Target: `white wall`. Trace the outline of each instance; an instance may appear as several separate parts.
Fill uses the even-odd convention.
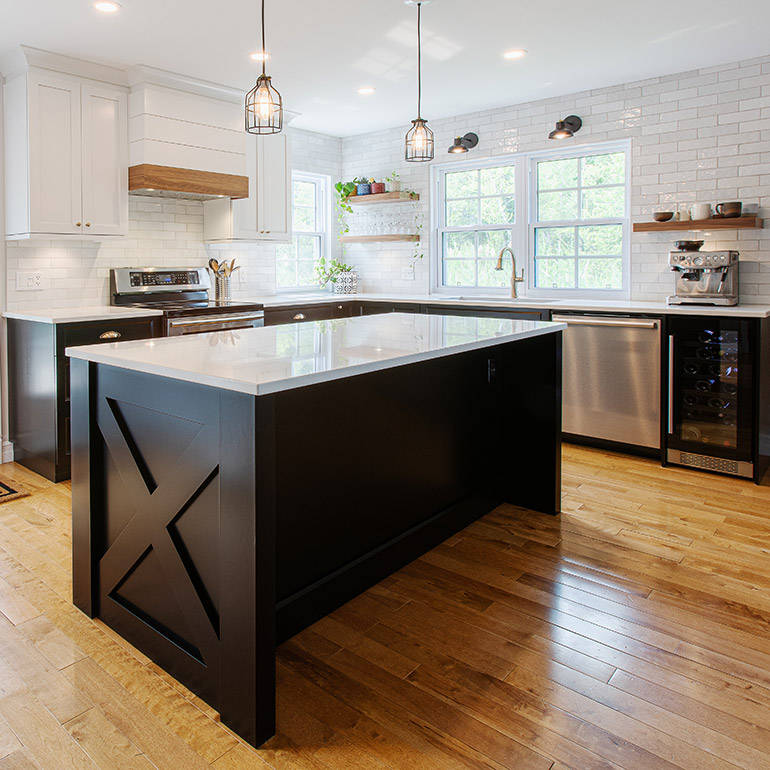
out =
[[[203,213],[202,202],[150,197],[129,196],[129,237],[92,243],[78,240],[51,240],[11,241],[7,243],[7,290],[4,294],[8,309],[15,311],[49,307],[67,307],[108,304],[109,268],[125,266],[181,267],[206,265],[211,256],[221,259],[235,258],[242,267],[233,284],[233,298],[247,298],[275,293],[275,247],[271,245],[218,245],[206,246],[202,243]],[[298,130],[292,132],[292,160],[294,169],[328,174],[337,180],[341,174],[342,141],[337,138]],[[37,291],[16,291],[16,273],[26,271],[41,271],[44,289]]]
[[[293,131],[292,149],[294,169],[329,174],[333,180],[363,176],[381,178],[397,169],[405,186],[422,193],[421,201],[394,209],[404,223],[421,216],[427,232],[429,166],[456,158],[444,152],[455,136],[471,130],[480,134],[480,146],[462,158],[498,156],[554,148],[547,136],[556,120],[574,112],[584,119],[584,129],[561,146],[630,138],[633,145],[631,211],[634,221],[650,220],[653,210],[681,208],[698,201],[740,200],[761,205],[760,213],[770,220],[770,128],[762,128],[770,113],[770,56],[758,59],[429,122],[435,131],[437,152],[435,164],[408,164],[402,159],[405,126],[342,139],[300,130]],[[67,241],[8,242],[7,247],[8,309],[91,304],[107,301],[107,274],[112,265],[204,265],[210,255],[236,257],[243,266],[243,281],[233,287],[237,297],[275,293],[274,247],[204,247],[201,242],[202,212],[199,203],[132,198],[130,237],[121,241],[92,244]],[[425,238],[419,250],[413,244],[348,246],[345,259],[358,267],[362,290],[407,294],[429,290],[428,242]],[[678,234],[653,233],[632,235],[631,298],[660,300],[671,292],[672,278],[666,267],[667,254]],[[743,300],[770,302],[770,229],[727,233],[708,239],[706,248],[732,248],[740,251]],[[42,270],[45,289],[35,292],[16,292],[15,283],[17,270]],[[402,280],[402,267],[415,262],[415,281]],[[430,117],[430,94],[425,95],[426,114]],[[418,251],[427,254],[424,259],[412,259]]]
[[[686,208],[692,203],[739,200],[760,205],[760,214],[770,220],[770,129],[765,126],[770,114],[770,56],[763,58],[627,84],[429,122],[436,135],[436,161],[432,164],[409,164],[402,159],[405,126],[348,138],[343,142],[343,175],[347,179],[357,176],[381,178],[396,169],[406,185],[424,196],[414,208],[428,216],[429,166],[457,159],[481,158],[628,138],[633,141],[631,211],[633,221],[651,221],[653,211]],[[404,282],[401,277],[402,267],[412,261],[413,247],[407,244],[395,248],[375,245],[351,245],[347,260],[358,266],[363,290],[402,293],[429,290],[429,258],[416,261],[416,280]],[[770,302],[770,229],[737,232],[731,230],[706,239],[705,249],[738,249],[741,253],[741,295],[745,301]],[[665,263],[673,240],[686,237],[686,233],[632,234],[631,293],[634,300],[662,300],[672,291],[672,278]],[[546,139],[555,121],[571,113],[581,116],[585,125],[574,139],[557,143]],[[474,130],[480,137],[480,145],[470,154],[451,156],[445,152],[455,137]],[[430,93],[423,97],[424,115],[430,118]]]

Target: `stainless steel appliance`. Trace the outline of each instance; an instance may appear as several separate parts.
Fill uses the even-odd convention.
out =
[[[110,292],[112,305],[141,307],[157,309],[163,312],[164,336],[177,336],[202,332],[230,330],[264,325],[264,312],[262,303],[210,300],[208,292],[211,287],[209,274],[206,268],[141,268],[113,268],[110,273]]]
[[[750,478],[754,475],[753,453],[752,448],[755,441],[752,412],[754,376],[750,354],[752,326],[745,318],[669,317],[667,324],[668,340],[667,372],[668,386],[666,448],[666,462]]]
[[[668,297],[668,304],[695,304],[729,306],[738,304],[738,263],[739,251],[714,251],[710,252],[690,251],[672,251],[669,255],[669,264],[675,275],[675,290],[673,295]]]
[[[568,324],[563,343],[563,414],[562,429],[565,434],[654,449],[660,449],[660,363],[661,319],[656,317],[570,313],[553,314],[552,320]]]

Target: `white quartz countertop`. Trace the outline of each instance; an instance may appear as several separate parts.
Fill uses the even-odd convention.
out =
[[[374,301],[428,305],[446,305],[506,309],[549,309],[555,311],[606,312],[763,318],[770,317],[770,304],[741,303],[733,307],[696,305],[669,305],[663,302],[541,299],[537,300],[525,297],[514,300],[508,297],[491,295],[474,297],[460,294],[423,294],[401,295],[377,293],[361,293],[350,295],[337,295],[326,292],[308,292],[235,298],[264,304],[265,309],[361,301]],[[161,311],[138,308],[115,307],[104,305],[79,308],[45,309],[24,311],[6,311],[4,317],[52,324],[81,322],[160,315]]]
[[[399,295],[376,293],[360,293],[352,295],[337,295],[326,292],[309,292],[250,297],[250,300],[264,303],[265,309],[337,302],[360,301],[383,301],[392,302],[511,309],[549,309],[555,312],[561,311],[641,313],[679,315],[697,315],[765,318],[770,316],[770,304],[741,303],[735,306],[679,305],[669,305],[663,301],[658,302],[623,300],[589,300],[537,299],[522,297],[515,299],[504,296],[481,295],[476,297],[460,294],[427,294]]]
[[[4,313],[2,317],[51,324],[72,323],[156,316],[163,315],[160,310],[138,308],[116,307],[105,305],[75,308],[45,309],[37,311],[9,311]]]
[[[465,318],[450,316],[394,313],[377,315],[137,341],[104,344],[67,348],[66,353],[70,357],[131,370],[259,396],[329,381],[556,332],[565,329],[567,325],[544,322]]]

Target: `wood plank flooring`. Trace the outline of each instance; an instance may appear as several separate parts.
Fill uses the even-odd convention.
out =
[[[283,645],[278,652],[278,735],[256,752],[221,725],[215,712],[99,622],[91,621],[71,605],[69,484],[54,485],[13,464],[2,469],[35,491],[30,497],[0,505],[0,770],[151,770],[266,770],[617,770],[770,770],[770,487],[676,468],[661,469],[656,462],[566,445],[564,449],[564,514],[553,518],[505,505]]]

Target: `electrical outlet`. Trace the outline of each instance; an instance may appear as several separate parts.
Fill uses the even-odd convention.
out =
[[[414,265],[410,263],[410,265],[402,267],[402,280],[415,280],[415,274]]]
[[[43,289],[42,272],[26,272],[28,273],[17,272],[16,279],[16,287],[17,291],[28,291],[39,290]]]

